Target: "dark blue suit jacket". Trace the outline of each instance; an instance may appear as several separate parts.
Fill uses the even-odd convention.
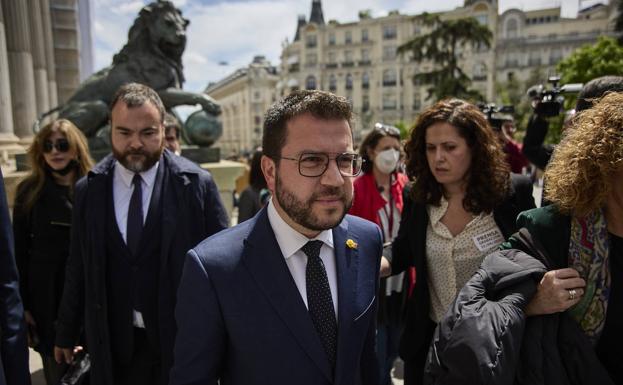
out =
[[[340,385],[374,384],[378,378],[374,351],[379,261],[382,250],[381,234],[377,226],[371,222],[348,215],[333,232],[338,282],[338,346],[336,367],[333,373],[305,305],[290,273],[269,222],[265,208],[252,219],[209,238],[188,253],[178,292],[176,315],[178,334],[176,339],[174,365],[170,378],[170,385],[195,384],[215,385],[220,378],[220,385],[239,385],[282,384],[313,385],[333,384]],[[358,248],[350,248],[345,244],[349,238],[356,242]]]
[[[9,216],[3,178],[0,170],[0,385],[23,385],[30,384],[30,377],[28,365],[28,352],[26,340],[25,325],[23,318],[23,308],[19,291],[18,276],[14,254],[13,234]]]

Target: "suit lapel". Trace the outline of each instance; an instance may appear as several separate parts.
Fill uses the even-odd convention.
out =
[[[271,304],[275,311],[284,322],[301,347],[315,363],[326,377],[329,382],[333,382],[333,378],[327,357],[307,310],[287,266],[269,222],[265,207],[258,216],[254,227],[245,241],[244,263],[263,293]]]
[[[348,223],[346,218],[333,231],[333,237],[337,271],[338,293],[338,341],[337,350],[336,373],[335,378],[340,378],[344,359],[345,347],[349,345],[348,336],[348,332],[355,317],[354,311],[356,298],[356,288],[358,266],[357,249],[348,247],[346,243],[350,239],[356,243],[359,243],[357,237],[348,232]]]
[[[169,183],[171,178],[177,178],[165,164],[163,168],[161,196],[162,202],[162,243],[160,259],[161,267],[161,272],[167,271],[166,269],[171,243],[174,236],[178,217],[179,216],[178,205],[181,196],[181,192],[177,190],[180,184],[176,183]],[[163,157],[161,160],[168,160]]]

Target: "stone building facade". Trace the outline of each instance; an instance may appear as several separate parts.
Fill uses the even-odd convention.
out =
[[[429,30],[411,16],[392,11],[386,16],[373,18],[366,12],[360,12],[358,22],[340,23],[333,20],[325,22],[320,0],[312,0],[312,8],[309,20],[300,15],[294,40],[285,44],[281,54],[280,77],[277,92],[280,97],[296,89],[324,89],[346,97],[350,100],[357,115],[354,132],[356,140],[376,122],[391,123],[402,121],[410,124],[424,107],[432,103],[426,90],[430,86],[414,84],[412,80],[414,73],[431,71],[432,63],[416,63],[407,55],[398,55],[395,49],[419,34],[425,34]],[[499,15],[497,0],[467,0],[463,6],[437,15],[446,20],[473,16],[482,24],[488,26],[493,35],[491,48],[467,47],[457,52],[461,67],[472,80],[472,88],[477,90],[489,101],[495,101],[495,83],[514,76],[524,80],[534,68],[544,67],[545,72],[552,69],[558,61],[567,56],[579,45],[595,41],[600,34],[612,34],[614,6],[600,4],[579,12],[577,18],[569,19],[560,17],[560,8],[526,12],[513,9]]]
[[[221,119],[223,124],[223,134],[216,144],[220,149],[223,157],[244,154],[261,145],[263,120],[264,114],[276,98],[275,90],[278,80],[277,69],[273,66],[262,56],[256,56],[248,66],[240,69],[216,83],[208,85],[204,92],[218,101],[222,109]]]
[[[82,15],[82,28],[80,24],[79,6],[88,6],[88,0],[0,0],[0,150],[6,153],[23,152],[23,146],[29,142],[33,134],[32,127],[35,120],[40,114],[53,108],[67,99],[77,88],[80,81],[81,39],[90,44],[89,14]]]

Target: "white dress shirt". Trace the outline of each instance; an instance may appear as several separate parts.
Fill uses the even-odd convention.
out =
[[[283,220],[277,211],[271,198],[268,204],[267,210],[269,222],[271,226],[288,268],[306,307],[307,307],[306,274],[307,256],[301,249],[306,243],[312,240],[319,240],[323,242],[320,252],[320,257],[324,264],[328,279],[335,313],[337,318],[338,301],[337,292],[337,275],[332,230],[327,230],[323,231],[314,238],[310,239],[295,230]]]
[[[132,182],[135,172],[128,170],[118,160],[115,164],[113,176],[113,198],[116,221],[123,240],[127,243],[127,219],[131,197],[134,190],[134,186]],[[146,171],[139,173],[141,177],[142,197],[143,223],[145,223],[153,190],[159,162],[156,162],[156,164]],[[145,327],[142,315],[139,311],[133,310],[133,326],[141,328]]]
[[[114,168],[113,187],[113,194],[115,213],[117,224],[123,239],[127,243],[127,219],[131,197],[134,190],[134,186],[132,182],[135,172],[131,171],[124,167],[121,163],[117,161]],[[140,173],[141,178],[142,194],[143,224],[145,223],[153,190],[159,162],[156,162],[156,164],[146,171]]]

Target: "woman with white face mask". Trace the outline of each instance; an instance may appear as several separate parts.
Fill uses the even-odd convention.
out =
[[[402,191],[408,180],[405,174],[399,171],[401,154],[400,132],[397,128],[377,123],[372,131],[364,138],[359,151],[365,160],[363,166],[363,174],[354,181],[354,198],[350,214],[364,218],[376,223],[381,229],[386,243],[390,243],[398,232],[403,204]],[[398,344],[403,322],[403,311],[406,298],[404,287],[404,273],[390,278],[383,278],[380,284],[377,341],[377,358],[379,363],[380,375],[379,384],[384,385],[391,384],[390,373],[394,362],[398,355]],[[384,250],[390,251],[389,247]]]

